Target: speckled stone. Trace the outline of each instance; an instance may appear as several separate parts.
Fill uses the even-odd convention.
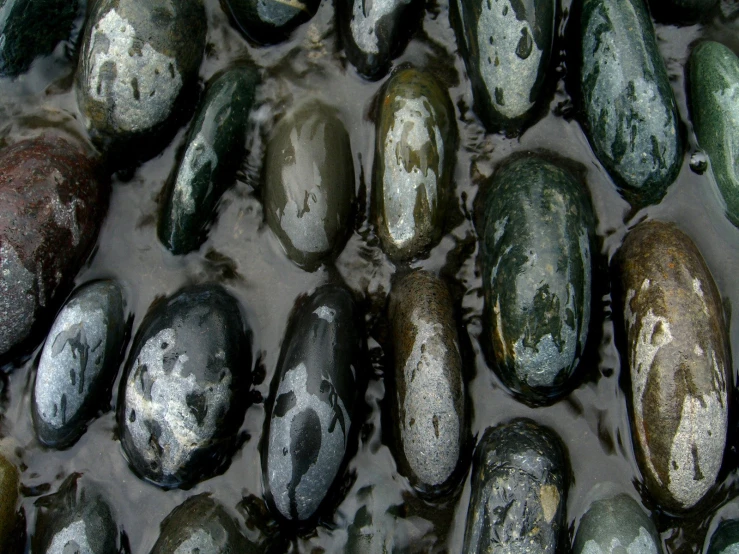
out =
[[[5,354],[28,338],[34,329],[43,325],[56,308],[55,299],[61,300],[71,288],[73,278],[95,242],[101,221],[107,208],[107,186],[97,180],[95,164],[68,142],[59,138],[40,138],[20,142],[3,150],[0,154],[0,354]]]
[[[565,455],[561,440],[551,431],[525,419],[519,419],[486,430],[476,449],[472,471],[472,489],[468,511],[463,553],[480,554],[492,552],[511,552],[533,554],[554,554],[559,551],[560,533],[565,525],[566,481]]]
[[[327,285],[315,291],[295,312],[286,333],[276,373],[262,453],[263,478],[269,489],[268,501],[287,520],[304,521],[313,516],[328,493],[343,464],[357,401],[361,398],[358,358],[360,351],[360,319],[350,293],[341,286]]]
[[[316,101],[309,101],[284,117],[277,125],[267,147],[265,159],[265,180],[264,203],[267,223],[280,241],[290,259],[306,270],[312,270],[339,252],[343,247],[351,227],[350,223],[355,195],[355,177],[350,140],[345,128],[334,110]]]
[[[437,243],[442,233],[445,213],[452,191],[451,177],[454,166],[457,137],[455,113],[447,90],[443,89],[429,73],[413,68],[404,68],[395,72],[387,82],[382,92],[376,137],[374,171],[374,198],[377,232],[385,252],[393,259],[402,260],[422,255]]]
[[[76,83],[77,98],[82,118],[94,142],[109,154],[113,162],[120,158],[151,157],[162,148],[177,124],[189,95],[194,91],[205,44],[206,18],[202,0],[150,0],[143,2],[136,0],[101,0],[96,2],[89,16],[82,43]]]
[[[708,155],[712,172],[725,202],[727,217],[739,228],[739,147],[739,58],[728,48],[720,43],[708,41],[700,44],[694,48],[689,63],[691,113],[695,130],[700,146]]]
[[[220,0],[222,8],[229,16],[232,25],[240,31],[246,38],[259,45],[274,44],[287,39],[293,30],[313,17],[317,11],[321,0]]]
[[[389,305],[394,355],[395,413],[398,442],[397,457],[401,470],[416,488],[423,492],[439,490],[449,483],[457,466],[464,443],[466,430],[464,386],[462,372],[462,363],[450,294],[444,282],[434,275],[424,271],[418,271],[408,274],[392,287]]]
[[[634,499],[624,493],[593,502],[580,521],[573,547],[573,554],[662,554],[661,542],[654,524]]]
[[[172,296],[153,305],[139,328],[120,387],[118,406],[118,421],[123,449],[131,465],[144,479],[164,487],[188,486],[208,478],[228,467],[236,442],[236,437],[247,408],[246,391],[250,383],[251,357],[251,332],[242,317],[238,301],[219,285],[207,284],[185,287]]]
[[[244,157],[247,121],[254,102],[255,90],[260,77],[254,67],[248,66],[230,69],[216,77],[210,84],[187,135],[184,148],[179,152],[177,164],[165,187],[163,209],[159,219],[158,234],[160,240],[173,254],[184,254],[198,248],[206,238],[209,225],[214,218],[218,200],[227,187],[233,183],[238,169]]]
[[[637,460],[648,491],[666,509],[672,511],[690,509],[707,494],[714,484],[723,459],[728,425],[727,410],[730,363],[727,333],[720,296],[709,270],[693,242],[673,224],[652,221],[640,224],[629,232],[615,262],[615,279],[620,287],[628,369],[630,376],[630,401],[632,433]]]
[[[721,522],[711,537],[709,546],[705,554],[735,554],[739,553],[739,520],[727,520]]]
[[[33,388],[32,409],[34,428],[39,439],[44,445],[61,448],[71,445],[84,433],[87,423],[96,413],[99,408],[104,408],[110,400],[111,387],[118,372],[126,327],[124,298],[120,288],[114,281],[100,281],[88,284],[77,290],[58,314],[42,351]]]
[[[683,147],[676,104],[663,59],[658,49],[654,29],[643,0],[584,0],[582,12],[582,62],[580,80],[584,125],[595,153],[628,201],[638,205],[659,202],[679,172],[683,159]]]
[[[675,22],[688,24],[697,22],[704,17],[709,14],[718,3],[718,0],[649,0],[650,8],[653,15],[661,21]]]
[[[551,400],[566,391],[585,349],[591,313],[592,261],[594,218],[587,188],[568,171],[538,156],[525,156],[506,161],[494,174],[485,195],[481,240],[481,257],[485,298],[483,343],[498,375],[509,388],[529,403],[539,403]]]
[[[457,39],[472,85],[476,112],[489,131],[519,131],[533,108],[542,89],[550,62],[554,34],[555,2],[548,0],[458,0],[450,2],[453,25],[456,31]]]
[[[18,470],[14,464],[9,461],[6,457],[0,454],[0,551],[9,551],[14,537],[13,536],[18,520],[18,510],[20,498],[19,490],[20,488],[20,475]]]

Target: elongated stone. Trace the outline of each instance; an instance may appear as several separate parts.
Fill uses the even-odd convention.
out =
[[[732,554],[739,551],[739,520],[727,520],[721,522],[711,537],[709,546],[705,554]]]
[[[496,371],[506,385],[530,403],[540,403],[566,392],[586,345],[591,312],[592,258],[594,218],[586,187],[575,179],[570,172],[538,156],[525,156],[508,161],[494,174],[485,197],[481,251],[485,300],[483,346],[490,351]]]
[[[636,204],[650,204],[660,200],[679,172],[683,159],[683,143],[680,133],[676,103],[664,63],[657,46],[654,28],[642,0],[584,0],[582,12],[582,60],[580,83],[585,127],[594,152],[629,201]]]
[[[0,550],[11,552],[11,545],[15,537],[13,536],[18,520],[18,509],[20,501],[20,475],[16,466],[7,459],[4,455],[0,454]]]
[[[725,203],[727,215],[734,225],[739,226],[739,158],[736,154],[739,150],[739,58],[728,48],[720,43],[708,41],[700,44],[694,48],[689,63],[690,87],[690,97],[694,127],[700,146],[709,155],[711,169]]]
[[[293,30],[313,17],[317,11],[321,0],[292,0],[288,2],[280,0],[219,0],[223,9],[229,16],[232,25],[236,28],[248,39],[260,45],[277,43],[287,39]]]
[[[269,490],[268,500],[284,518],[297,521],[307,520],[315,514],[339,473],[344,460],[357,401],[361,397],[358,360],[360,341],[358,313],[350,293],[341,286],[327,285],[316,290],[298,309],[292,318],[285,337],[276,374],[277,386],[272,402],[266,441],[262,453],[264,480]]]
[[[438,242],[442,232],[445,212],[452,192],[451,177],[453,171],[457,133],[455,115],[448,92],[440,86],[430,74],[413,68],[405,68],[394,73],[383,88],[376,138],[376,150],[374,166],[374,197],[377,229],[384,251],[393,259],[406,259],[421,255]]]
[[[389,307],[394,352],[395,414],[399,443],[397,458],[402,471],[418,490],[432,492],[448,485],[457,466],[465,438],[465,397],[462,373],[462,363],[450,294],[445,284],[437,277],[424,271],[417,271],[409,274],[396,284],[391,291]]]
[[[145,479],[163,487],[187,486],[208,478],[227,467],[236,444],[236,436],[247,408],[246,391],[250,382],[251,356],[250,330],[242,318],[238,301],[219,285],[207,284],[183,288],[171,297],[154,305],[139,328],[121,384],[118,406],[118,421],[123,449],[133,468]]]
[[[355,175],[349,137],[343,124],[332,109],[316,101],[311,101],[298,108],[279,122],[267,147],[265,162],[265,209],[267,223],[280,241],[290,259],[306,270],[312,270],[342,249],[350,228],[350,221],[355,194]]]
[[[126,327],[124,298],[120,288],[114,281],[98,281],[84,286],[76,291],[57,316],[42,351],[34,384],[32,412],[35,431],[40,441],[48,446],[63,448],[75,442],[85,431],[87,422],[95,415],[98,409],[106,406],[110,399],[110,391],[118,371]]]
[[[217,202],[228,186],[232,184],[244,155],[247,121],[254,102],[255,89],[259,81],[259,75],[254,67],[238,67],[221,74],[212,81],[190,127],[184,148],[181,152],[176,166],[165,187],[165,199],[159,221],[158,234],[161,242],[174,254],[184,254],[199,247],[205,239],[210,222],[214,219]]]
[[[565,521],[566,491],[566,474],[564,450],[560,440],[553,432],[525,419],[519,419],[486,430],[476,449],[472,471],[472,489],[468,511],[463,553],[479,554],[493,552],[524,552],[532,554],[555,554],[559,543],[559,536]]]
[[[709,270],[693,242],[673,224],[652,221],[637,225],[627,236],[616,260],[616,274],[622,298],[627,360],[631,386],[630,397],[632,432],[637,460],[648,491],[666,510],[684,510],[692,507],[706,495],[714,484],[723,459],[728,425],[727,413],[729,370],[728,340],[720,296]]]

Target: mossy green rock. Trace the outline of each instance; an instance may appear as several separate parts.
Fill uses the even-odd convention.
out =
[[[374,170],[374,205],[377,229],[384,251],[393,259],[401,260],[419,256],[437,243],[442,233],[444,218],[451,194],[451,176],[453,171],[457,137],[455,113],[447,90],[443,89],[429,73],[413,68],[403,68],[392,75],[382,92],[376,139]]]
[[[238,67],[230,70],[216,77],[209,86],[188,133],[184,149],[180,153],[177,165],[166,186],[163,210],[160,216],[158,230],[160,240],[173,254],[184,254],[198,248],[206,238],[209,225],[214,218],[218,200],[228,186],[234,181],[236,172],[243,159],[248,117],[254,102],[255,89],[259,81],[257,70],[251,67]]]
[[[530,403],[537,403],[559,395],[566,389],[583,353],[587,339],[591,310],[592,254],[594,230],[594,218],[586,187],[568,171],[538,156],[526,156],[507,161],[494,175],[485,196],[481,249],[485,302],[483,343],[500,377],[509,388]]]
[[[585,126],[594,152],[629,201],[637,205],[654,203],[660,200],[679,172],[683,159],[683,148],[676,103],[664,63],[657,46],[655,33],[650,17],[642,0],[584,0],[582,10],[582,61],[580,77],[581,95]]]
[[[17,513],[20,497],[19,493],[20,483],[20,475],[18,470],[14,464],[9,461],[6,457],[0,454],[0,550],[4,552],[11,542],[18,518]]]
[[[705,150],[710,160],[711,169],[726,204],[727,215],[734,225],[739,226],[739,144],[739,59],[728,47],[711,41],[699,44],[692,52],[689,64],[690,86],[690,95],[693,123],[700,147]]]
[[[721,522],[711,537],[710,544],[705,554],[734,554],[739,552],[739,520],[727,520]]]
[[[245,37],[258,44],[274,44],[287,39],[292,31],[300,25],[313,17],[317,11],[321,0],[220,0],[222,8],[229,16],[232,23]]]

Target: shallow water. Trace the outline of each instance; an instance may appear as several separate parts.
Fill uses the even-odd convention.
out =
[[[200,75],[204,81],[239,58],[249,57],[265,70],[260,107],[252,115],[248,155],[238,181],[223,197],[218,220],[200,251],[175,258],[161,246],[156,235],[157,199],[185,133],[185,127],[159,156],[142,165],[124,181],[114,176],[110,209],[91,260],[79,273],[76,284],[103,277],[118,279],[126,289],[135,332],[152,301],[191,282],[220,281],[241,300],[251,325],[260,381],[241,429],[250,435],[226,472],[187,490],[164,491],[137,478],[128,467],[116,436],[114,393],[110,410],[97,419],[75,446],[63,451],[47,450],[36,441],[32,428],[30,400],[37,353],[7,376],[0,423],[2,445],[20,455],[29,535],[34,531],[36,497],[55,490],[71,472],[82,472],[102,484],[134,552],[148,552],[158,537],[160,520],[190,495],[208,491],[233,510],[248,495],[263,496],[259,446],[266,413],[258,398],[268,396],[287,320],[296,298],[339,274],[364,302],[368,333],[370,383],[365,395],[366,413],[357,450],[344,477],[346,494],[314,531],[282,530],[291,537],[289,552],[342,552],[357,509],[367,503],[377,525],[394,534],[394,545],[424,552],[461,552],[470,487],[469,476],[451,496],[435,501],[421,499],[397,471],[393,460],[384,375],[388,364],[383,351],[387,335],[384,308],[393,275],[404,269],[385,258],[370,222],[371,173],[374,151],[373,100],[382,82],[366,82],[346,63],[337,41],[332,2],[324,0],[316,16],[293,34],[291,41],[268,48],[251,48],[231,26],[216,0],[207,0],[208,44]],[[594,354],[584,360],[576,389],[552,406],[532,409],[512,398],[486,364],[478,343],[483,303],[474,220],[476,195],[498,162],[515,152],[546,149],[580,164],[593,198],[603,268],[618,248],[629,226],[647,217],[675,222],[694,239],[712,272],[728,310],[739,302],[739,230],[727,222],[711,172],[699,176],[688,166],[695,144],[686,106],[684,67],[692,42],[705,37],[721,40],[739,53],[738,20],[732,26],[715,13],[707,24],[684,27],[657,25],[660,48],[666,61],[690,145],[680,175],[660,204],[633,213],[594,156],[578,123],[562,78],[566,67],[564,36],[570,0],[563,0],[549,95],[536,122],[518,139],[486,135],[471,109],[471,89],[450,28],[447,6],[429,5],[421,29],[397,61],[430,68],[448,87],[457,112],[460,140],[455,176],[457,206],[452,207],[444,237],[428,258],[409,265],[440,273],[452,287],[467,356],[466,370],[473,436],[479,437],[485,428],[516,416],[528,416],[556,430],[567,447],[573,472],[566,508],[570,541],[590,499],[592,485],[608,481],[638,499],[643,491],[631,444],[625,398],[620,383],[621,359],[615,345],[606,272],[602,271],[596,284],[600,311],[590,336]],[[338,108],[351,138],[360,208],[353,234],[334,266],[307,274],[289,261],[262,218],[260,175],[265,136],[283,110],[314,97]],[[0,139],[10,143],[52,127],[56,132],[83,137],[68,67],[59,57],[41,64],[17,83],[0,83]],[[734,424],[716,494],[681,519],[654,512],[667,553],[699,552],[716,524],[715,513],[739,517],[739,504],[728,501],[739,492]],[[739,354],[739,313],[730,317],[734,360]],[[646,496],[642,502],[648,511],[655,508]],[[734,2],[723,0],[727,11]]]

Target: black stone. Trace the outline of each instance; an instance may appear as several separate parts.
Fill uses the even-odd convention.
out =
[[[232,25],[240,31],[246,38],[259,45],[274,44],[287,39],[293,30],[313,17],[317,11],[321,0],[293,0],[289,2],[277,0],[220,0],[222,8],[229,16]]]

